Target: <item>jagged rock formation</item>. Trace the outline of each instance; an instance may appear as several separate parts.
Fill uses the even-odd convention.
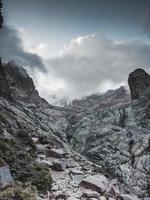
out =
[[[150,124],[149,101],[150,97],[147,91],[140,97],[136,100],[130,103],[129,93],[122,87],[114,91],[112,90],[104,94],[90,96],[82,100],[74,101],[72,106],[62,108],[50,105],[43,99],[39,95],[35,88],[32,80],[24,69],[11,62],[11,63],[0,65],[0,157],[9,165],[12,176],[14,180],[19,180],[23,182],[30,180],[32,184],[37,186],[39,192],[44,189],[49,191],[49,199],[68,199],[72,200],[83,199],[104,199],[112,197],[116,199],[120,197],[124,199],[136,199],[133,194],[141,197],[145,197],[149,195],[150,147]],[[97,181],[95,177],[100,177],[107,176],[103,179],[108,180],[108,184],[102,184],[98,185],[102,190],[98,189],[98,194],[90,190],[97,187]],[[54,181],[51,190],[50,187],[51,183],[50,172]],[[131,193],[126,196],[122,193]],[[36,180],[32,178],[38,177]],[[90,189],[85,190],[85,187]]]
[[[143,95],[148,88],[150,88],[150,75],[144,71],[145,70],[138,68],[140,69],[137,69],[131,73],[130,73],[128,81],[131,93],[131,99],[133,100],[137,99]]]

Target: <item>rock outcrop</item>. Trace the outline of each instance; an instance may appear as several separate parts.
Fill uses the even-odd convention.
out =
[[[138,68],[140,69],[137,69],[131,73],[130,72],[128,81],[131,93],[131,99],[133,100],[137,99],[143,95],[145,93],[148,88],[150,88],[150,75],[144,71],[145,70]]]
[[[8,99],[9,100],[11,100],[22,103],[30,103],[35,102],[33,103],[38,103],[41,98],[39,97],[38,93],[35,89],[32,78],[30,78],[26,71],[26,70],[19,66],[17,66],[17,64],[13,62],[10,62],[6,64],[0,64],[0,85],[1,83],[0,92],[1,96]]]

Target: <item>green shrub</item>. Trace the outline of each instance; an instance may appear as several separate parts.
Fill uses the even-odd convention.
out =
[[[30,182],[31,184],[36,186],[38,190],[42,191],[46,191],[50,189],[51,188],[52,180],[51,175],[47,166],[40,164],[35,161],[36,155],[35,153],[31,153],[27,152],[23,146],[19,143],[13,140],[1,139],[0,142],[0,155],[3,160],[7,163],[9,164],[11,173],[14,179],[20,181],[24,183],[26,182]]]
[[[33,141],[29,134],[24,130],[23,129],[19,129],[17,132],[17,137],[19,138],[20,142],[22,142],[24,145],[29,146],[35,150],[36,150],[36,146]]]
[[[0,192],[0,199],[5,200],[13,200],[11,199],[16,200],[36,200],[37,192],[35,187],[28,183],[24,184],[23,184],[19,182],[14,185],[6,188],[5,190],[1,191]]]
[[[32,166],[30,167],[32,167],[33,175],[31,178],[31,180],[32,184],[36,186],[38,190],[42,191],[46,191],[50,190],[53,180],[52,179],[49,168],[46,165],[37,163],[38,162],[34,162]]]

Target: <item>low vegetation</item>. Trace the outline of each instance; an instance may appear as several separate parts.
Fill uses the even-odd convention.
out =
[[[16,200],[36,200],[37,192],[36,187],[31,185],[32,184],[28,183],[23,184],[19,182],[17,182],[17,183],[9,187],[8,187],[2,191],[0,191],[0,199],[5,200],[13,200],[11,199]]]
[[[27,151],[24,145],[25,144],[20,143],[21,139],[18,143],[17,140],[16,140],[1,139],[0,142],[0,157],[1,155],[0,163],[3,164],[6,162],[10,167],[11,173],[13,177],[14,180],[20,181],[23,183],[29,182],[33,185],[36,186],[37,190],[42,191],[46,191],[51,188],[52,180],[51,175],[49,169],[46,165],[40,164],[35,161],[36,157],[36,151],[32,146],[30,151]]]

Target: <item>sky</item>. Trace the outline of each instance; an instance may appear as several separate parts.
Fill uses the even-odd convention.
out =
[[[25,67],[33,78],[36,86],[39,91],[41,96],[46,98],[49,102],[53,101],[51,97],[56,97],[60,99],[64,97],[68,99],[80,98],[87,95],[98,92],[103,92],[109,89],[115,88],[127,83],[128,74],[137,67],[141,67],[150,72],[150,9],[150,0],[37,0],[3,0],[4,7],[3,11],[5,26],[0,33],[0,51],[4,60],[14,60],[19,64]]]

